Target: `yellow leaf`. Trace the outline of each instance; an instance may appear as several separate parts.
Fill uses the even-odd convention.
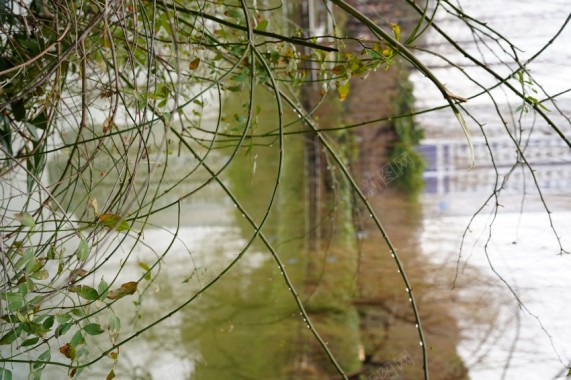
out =
[[[349,93],[350,87],[350,82],[348,81],[345,83],[337,86],[338,96],[340,101],[343,102],[346,98]]]
[[[117,231],[127,231],[131,229],[127,221],[123,220],[121,216],[116,214],[107,213],[99,216],[100,222],[106,227],[110,229],[114,229]]]
[[[196,70],[198,67],[201,61],[199,57],[197,57],[189,63],[189,69],[192,70]]]
[[[138,283],[133,281],[124,284],[119,288],[111,291],[108,293],[107,298],[114,300],[122,298],[127,295],[129,295],[134,294],[137,290]]]
[[[391,25],[393,32],[397,41],[400,40],[400,35],[401,31],[400,27],[397,23],[393,22]]]

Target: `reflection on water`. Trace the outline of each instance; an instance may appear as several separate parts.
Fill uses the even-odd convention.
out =
[[[121,348],[121,359],[115,371],[120,378],[163,378],[230,379],[250,378],[263,379],[328,378],[336,373],[309,330],[295,303],[276,262],[258,237],[233,268],[195,300],[160,324]],[[113,312],[122,317],[122,339],[175,310],[217,277],[245,248],[255,232],[233,200],[198,166],[196,158],[184,151],[179,155],[149,154],[149,161],[158,167],[153,177],[145,176],[147,168],[139,164],[141,173],[132,173],[137,201],[132,207],[150,215],[138,245],[134,235],[116,234],[112,241],[125,238],[120,250],[102,262],[96,275],[120,284],[141,276],[141,264],[159,263],[152,273],[152,281],[144,280],[141,284],[147,291],[133,306],[126,302],[115,304]],[[269,219],[263,231],[281,259],[315,326],[342,367],[351,373],[360,367],[361,334],[357,309],[350,303],[355,291],[354,275],[357,265],[355,245],[349,233],[351,213],[346,194],[338,198],[334,211],[328,214],[328,228],[333,228],[326,243],[327,249],[310,252],[306,250],[305,181],[303,173],[303,139],[295,137],[285,139],[287,151],[280,176],[281,185]],[[274,138],[260,139],[254,145],[240,151],[220,178],[241,206],[258,224],[267,209],[278,173],[279,151]],[[92,214],[89,199],[94,197],[104,211],[122,182],[118,164],[96,158],[85,171],[84,179],[69,192],[64,181],[58,201],[78,217],[88,221]],[[231,158],[231,148],[209,151],[207,162],[210,167],[218,168]],[[59,156],[50,163],[50,180],[58,181],[68,157]],[[276,106],[267,102],[259,119],[269,127],[275,124]],[[84,373],[88,377],[101,376],[108,363],[103,362],[100,370],[97,365]],[[161,195],[155,203],[148,202],[155,193]],[[101,322],[105,324],[106,313],[101,313]],[[84,280],[90,284],[96,282],[98,278]],[[195,174],[188,177],[188,172],[196,168]],[[206,150],[195,147],[201,154]],[[180,208],[175,203],[181,199]]]
[[[458,268],[438,279],[442,295],[452,294],[454,313],[460,325],[462,337],[459,352],[473,380],[504,379],[563,379],[571,362],[571,335],[568,324],[571,282],[566,274],[571,269],[568,254],[560,255],[560,246],[553,229],[557,232],[564,248],[569,249],[571,243],[568,236],[571,218],[571,154],[569,148],[545,121],[532,112],[518,113],[520,102],[510,93],[496,89],[491,91],[496,102],[491,102],[488,94],[468,101],[463,108],[479,122],[466,117],[475,150],[475,167],[471,169],[470,154],[467,142],[453,115],[445,110],[429,113],[417,119],[425,126],[428,138],[419,149],[427,159],[428,166],[424,175],[427,186],[422,198],[425,213],[421,238],[423,252],[434,264]],[[542,11],[538,13],[537,2],[512,0],[501,1],[486,0],[477,2],[462,2],[462,10],[499,32],[522,49],[518,58],[523,62],[537,52],[559,29],[569,13],[569,4],[555,0],[541,2]],[[480,91],[479,85],[488,87],[495,79],[483,75],[459,53],[455,53],[435,32],[427,35],[426,43],[455,63],[467,63],[463,71],[454,69],[434,56],[423,56],[452,92],[468,97]],[[526,66],[547,92],[542,97],[568,90],[570,73],[564,52],[570,51],[570,31],[567,27],[560,37],[536,61]],[[506,54],[490,44],[483,50],[479,34],[442,12],[435,18],[471,54],[478,57],[486,56],[486,63],[507,78],[514,67],[498,61],[510,62]],[[564,92],[554,103],[545,102],[548,117],[569,137],[570,94]],[[440,99],[423,79],[416,76],[415,85],[419,108],[437,106]],[[531,169],[522,158],[508,132],[519,144]],[[473,83],[465,77],[465,73],[479,79]],[[537,185],[542,189],[543,199],[538,196]],[[486,133],[488,141],[482,140],[482,131]],[[482,206],[491,195],[490,202]],[[472,217],[482,207],[478,216]],[[492,151],[494,162],[489,158]]]
[[[565,142],[557,136],[541,136],[531,138],[522,144],[522,151],[526,160],[518,159],[519,152],[514,148],[514,143],[510,138],[473,139],[475,165],[471,170],[466,170],[471,166],[469,145],[465,139],[425,139],[417,149],[425,158],[427,165],[424,174],[426,193],[440,194],[480,193],[493,191],[495,181],[498,176],[497,189],[501,186],[504,192],[519,193],[526,189],[533,189],[536,183],[544,192],[561,192],[571,188],[571,152]],[[534,166],[534,177],[529,174],[527,164]]]
[[[552,379],[559,373],[571,354],[569,339],[568,316],[571,311],[571,300],[568,290],[571,284],[568,274],[571,266],[567,256],[558,255],[559,249],[545,212],[503,212],[493,221],[492,236],[486,255],[484,248],[492,219],[488,211],[475,220],[467,236],[462,254],[459,258],[460,239],[471,216],[466,213],[448,216],[435,214],[424,221],[423,248],[426,255],[435,263],[444,265],[459,262],[459,271],[455,290],[458,306],[464,305],[467,299],[473,300],[472,308],[462,307],[455,308],[464,339],[459,348],[462,357],[469,368],[471,379],[499,379],[504,373],[507,379]],[[563,244],[567,246],[571,243],[566,233],[571,227],[571,209],[569,201],[566,207],[553,214],[555,224],[562,233]],[[470,279],[469,271],[473,267],[481,273],[477,283]],[[448,276],[440,281],[451,286],[455,276]],[[518,305],[512,290],[524,305]],[[467,202],[463,207],[470,207],[476,203]]]
[[[136,204],[151,215],[138,244],[134,233],[124,240],[120,249],[102,262],[96,279],[84,279],[85,283],[95,286],[101,277],[119,284],[142,276],[141,264],[159,263],[152,271],[152,280],[140,280],[144,295],[115,305],[112,312],[122,317],[121,340],[165,316],[170,315],[166,320],[122,346],[120,359],[115,370],[118,377],[144,379],[288,379],[332,379],[338,375],[304,321],[272,255],[258,236],[233,268],[218,280],[219,274],[244,250],[255,231],[234,202],[215,181],[208,182],[208,174],[185,177],[189,169],[197,167],[197,160],[183,149],[180,155],[148,156],[160,167],[156,179],[148,181],[134,173],[139,185],[148,186],[146,194],[160,193],[159,201],[151,205],[142,195]],[[293,134],[285,139],[285,154],[276,201],[263,231],[284,264],[289,276],[315,327],[343,369],[354,376],[384,376],[397,368],[397,374],[413,379],[422,377],[422,355],[418,342],[418,334],[402,280],[382,238],[368,216],[357,213],[347,184],[333,164],[326,171],[320,226],[307,226],[306,180],[303,169],[303,138]],[[431,372],[450,379],[464,379],[466,370],[456,355],[458,331],[449,310],[441,305],[450,302],[432,292],[434,267],[419,255],[422,209],[398,195],[385,191],[370,198],[373,206],[386,223],[409,271],[425,319],[427,339],[435,349],[431,356]],[[273,138],[258,138],[248,149],[241,149],[220,178],[239,204],[258,224],[266,212],[278,173],[279,151]],[[60,201],[80,216],[91,212],[87,199],[94,196],[102,206],[113,196],[114,187],[122,178],[96,159],[86,171],[86,178],[98,178],[89,195],[81,185],[72,192],[61,192]],[[206,162],[213,167],[220,167],[231,157],[231,148],[210,151]],[[265,103],[259,118],[261,125],[274,126],[275,107]],[[311,251],[306,241],[309,228],[320,228],[322,238]],[[104,361],[83,373],[88,378],[102,377],[109,363]],[[58,179],[63,167],[56,158],[50,165],[51,181]],[[182,309],[177,309],[216,278],[216,283]],[[180,210],[176,204],[157,213],[153,212],[182,198]],[[109,317],[110,311],[99,314],[100,323],[105,324]],[[113,233],[115,243],[126,235]],[[380,165],[384,157],[378,156],[372,165]],[[106,337],[100,337],[101,347],[106,347]]]

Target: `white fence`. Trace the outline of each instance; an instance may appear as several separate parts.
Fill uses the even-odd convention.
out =
[[[525,186],[528,190],[534,187],[533,177],[529,169],[525,164],[513,140],[502,138],[496,138],[487,140],[481,139],[473,141],[474,151],[474,167],[470,170],[471,161],[469,145],[466,140],[438,139],[424,140],[422,144],[418,147],[418,151],[425,157],[427,164],[424,174],[424,178],[426,182],[426,192],[439,194],[490,191],[501,186],[507,191],[522,191]],[[557,136],[540,136],[521,142],[520,149],[525,159],[532,167],[537,181],[542,190],[549,191],[569,191],[571,187],[571,150],[564,141]],[[494,164],[499,174],[497,178]]]

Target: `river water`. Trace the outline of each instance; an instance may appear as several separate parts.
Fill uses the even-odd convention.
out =
[[[338,179],[332,182],[332,201],[322,211],[327,225],[318,249],[309,249],[305,239],[307,225],[301,139],[292,136],[287,139],[278,197],[264,231],[284,266],[280,267],[259,236],[248,246],[250,239],[255,233],[244,211],[259,223],[269,204],[280,158],[275,138],[262,139],[248,150],[240,151],[221,179],[225,188],[213,181],[175,207],[153,215],[141,237],[117,233],[107,242],[110,246],[125,238],[117,252],[104,261],[95,278],[85,279],[96,288],[101,277],[118,285],[142,276],[147,265],[158,263],[140,286],[146,289],[146,296],[114,305],[113,313],[101,313],[96,321],[106,326],[112,314],[122,316],[120,339],[125,339],[158,320],[163,321],[122,346],[115,371],[121,379],[294,379],[335,378],[334,371],[300,314],[282,273],[285,268],[320,333],[347,372],[359,370],[363,361],[376,363],[381,369],[398,363],[400,378],[421,379],[421,358],[415,326],[410,317],[406,293],[382,239],[373,233],[368,216],[351,220],[347,184]],[[498,201],[500,210],[495,214],[496,198],[472,220],[473,215],[492,193],[496,176],[487,154],[487,145],[475,123],[469,122],[476,155],[475,167],[470,171],[469,149],[460,128],[448,109],[417,118],[426,130],[426,138],[419,150],[427,157],[426,187],[418,203],[388,192],[370,194],[371,201],[405,260],[418,291],[421,317],[426,316],[430,364],[442,378],[462,379],[467,368],[470,379],[564,379],[564,369],[571,361],[571,331],[567,322],[571,313],[571,262],[568,255],[562,255],[551,222],[564,247],[570,251],[571,205],[571,169],[569,152],[541,122],[528,115],[521,122],[522,129],[534,129],[527,150],[551,213],[551,221],[524,168],[516,167]],[[465,4],[465,12],[488,21],[524,49],[520,59],[530,56],[554,34],[571,10],[566,1],[542,1],[540,14],[535,1],[487,1]],[[187,150],[181,154],[170,154],[159,194],[173,186],[154,206],[156,210],[201,187],[211,177]],[[551,94],[570,88],[571,71],[567,66],[571,49],[571,35],[569,30],[532,65],[532,72]],[[517,158],[489,101],[482,95],[465,106],[486,124],[501,178],[510,171]],[[478,89],[433,57],[423,56],[455,94],[468,97]],[[103,204],[110,197],[118,177],[105,174],[110,162],[94,162],[90,174],[103,177],[90,195]],[[418,109],[441,106],[440,96],[419,76],[413,76]],[[445,25],[473,52],[478,52],[465,29],[456,26],[441,12],[435,20]],[[212,169],[221,168],[232,154],[231,149],[208,151],[206,162]],[[81,188],[60,200],[71,209],[85,208],[87,196]],[[220,274],[248,245],[245,254],[229,272],[195,300],[192,296]],[[104,360],[81,375],[85,378],[104,378],[113,362]],[[451,53],[432,31],[425,38],[430,47],[461,61],[461,56]],[[501,110],[516,110],[515,98],[499,93]],[[275,110],[266,105],[260,124],[276,125]],[[58,178],[65,157],[54,158],[50,164],[51,178]],[[564,94],[558,104],[568,116],[571,112],[571,96]],[[48,378],[65,378],[66,370],[46,368]],[[370,369],[360,374],[370,379],[391,378]],[[108,345],[106,335],[92,340],[104,350]],[[192,178],[184,178],[187,171],[199,166]],[[562,116],[553,116],[569,132]],[[510,129],[520,126],[510,118]],[[169,315],[193,298],[192,303]],[[206,154],[203,147],[196,147],[199,154]],[[471,222],[463,243],[461,238]],[[373,351],[373,358],[362,356]]]
[[[516,160],[515,148],[506,136],[506,130],[487,94],[470,100],[465,107],[482,122],[495,158],[500,184],[509,172],[505,189],[497,200],[493,198],[471,222],[472,217],[494,191],[496,177],[482,133],[474,122],[469,120],[476,156],[475,166],[471,171],[468,146],[459,126],[450,112],[436,112],[418,118],[425,127],[427,137],[421,149],[430,162],[424,175],[428,185],[422,197],[425,213],[422,236],[422,251],[434,262],[457,267],[456,271],[438,277],[443,283],[442,291],[456,293],[457,315],[463,337],[458,349],[472,379],[564,379],[571,361],[571,331],[568,323],[571,312],[571,260],[567,253],[562,254],[555,230],[564,249],[570,250],[571,208],[571,158],[569,149],[550,129],[545,122],[531,114],[519,115],[516,111],[518,103],[510,92],[493,91],[501,112],[507,120],[507,129],[527,140],[525,153],[533,167],[544,198],[540,198],[528,169],[513,165]],[[564,1],[481,1],[462,3],[465,12],[483,21],[520,47],[519,56],[523,63],[552,38],[571,12],[571,3]],[[571,88],[571,72],[568,62],[571,52],[571,30],[568,25],[559,39],[528,67],[532,74],[549,94],[557,94]],[[486,45],[459,22],[442,11],[436,19],[473,55],[484,58],[488,65],[505,76],[511,69],[498,62],[505,57],[493,44]],[[423,55],[452,92],[468,98],[480,90],[457,70],[449,67],[437,58]],[[419,109],[443,105],[437,94],[424,79],[417,75],[414,80]],[[571,136],[569,122],[564,118],[571,116],[571,94],[566,93],[558,97],[557,105],[565,116],[552,112],[548,113],[567,137]],[[455,52],[433,31],[427,35],[426,43],[456,63],[468,63],[461,54]],[[469,63],[464,69],[469,74],[482,78],[479,84],[489,85],[494,81]],[[474,269],[484,277],[476,280],[468,273]],[[461,307],[469,299],[473,307]],[[540,99],[546,96],[536,87]],[[549,220],[545,203],[551,212]],[[463,233],[466,237],[461,248]],[[555,112],[554,105],[547,105]]]

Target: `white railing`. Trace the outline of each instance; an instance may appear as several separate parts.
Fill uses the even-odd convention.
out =
[[[501,186],[505,179],[504,189],[511,192],[520,191],[526,188],[531,189],[535,186],[529,168],[525,165],[516,146],[512,140],[503,138],[496,138],[487,140],[481,139],[473,141],[474,153],[474,167],[470,170],[471,161],[470,156],[470,149],[467,141],[455,139],[438,139],[424,140],[418,148],[419,152],[425,157],[427,164],[424,174],[424,178],[426,182],[426,192],[439,194],[483,191],[490,191]],[[571,187],[571,150],[558,136],[540,136],[521,143],[521,150],[525,159],[533,168],[536,179],[543,191],[568,191]],[[500,174],[497,180],[494,164]],[[490,150],[495,161],[491,161]]]

